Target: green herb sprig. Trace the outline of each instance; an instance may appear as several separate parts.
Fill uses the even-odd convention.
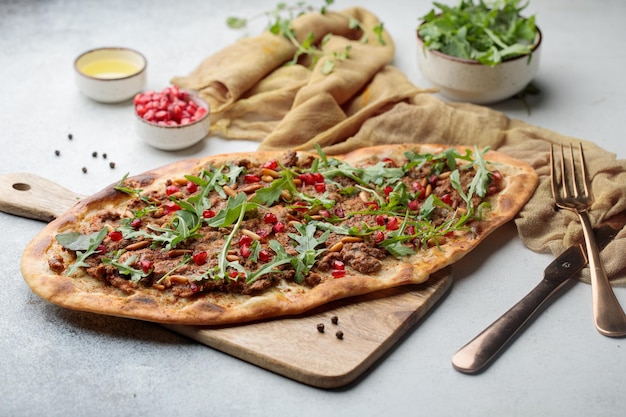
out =
[[[308,57],[311,61],[311,67],[315,66],[320,59],[327,58],[320,70],[325,76],[333,71],[337,61],[348,59],[351,49],[350,45],[341,51],[325,52],[320,48],[330,39],[330,35],[326,35],[321,41],[319,46],[314,45],[315,35],[311,31],[304,40],[299,41],[292,27],[292,20],[302,14],[315,11],[315,7],[300,1],[292,6],[280,1],[274,9],[249,18],[235,17],[227,17],[226,24],[232,29],[241,29],[247,27],[249,21],[265,16],[268,20],[267,30],[273,34],[283,36],[291,42],[296,49],[294,56],[286,65],[296,65],[302,57]],[[373,28],[378,43],[385,46],[383,22]],[[349,29],[362,29],[361,23],[356,19],[350,18],[348,24]],[[333,4],[335,0],[324,0],[323,4],[319,9],[320,14],[325,14],[329,6]],[[363,42],[368,42],[367,38],[363,38]]]

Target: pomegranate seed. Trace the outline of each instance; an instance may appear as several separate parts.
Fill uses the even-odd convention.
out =
[[[395,161],[393,159],[386,157],[387,158],[383,158],[383,162],[384,162],[389,166],[395,167],[397,166]]]
[[[309,185],[314,185],[316,182],[314,177],[312,173],[303,173],[305,174],[300,174],[298,177],[304,184]]]
[[[268,250],[264,249],[263,248],[260,252],[259,250],[258,258],[260,261],[265,262],[269,261],[271,258],[271,254]]]
[[[316,183],[318,184],[326,182],[324,177],[321,173],[317,172],[315,173],[313,173],[313,178],[315,182]]]
[[[216,212],[212,210],[208,209],[205,209],[202,214],[203,218],[208,219],[208,218],[212,218],[216,216]]]
[[[166,187],[166,195],[170,196],[180,191],[179,187],[174,185],[171,185]]]
[[[242,245],[240,249],[241,256],[242,255],[244,258],[248,258],[251,254],[250,247],[247,245]]]
[[[339,207],[334,210],[335,215],[340,218],[344,218],[345,216],[345,211],[340,207]]]
[[[345,268],[345,263],[339,260],[334,260],[333,263],[333,269],[338,270],[344,270]]]
[[[452,199],[450,194],[444,194],[441,198],[441,200],[444,204],[449,205],[452,203]]]
[[[418,193],[419,193],[420,196],[423,196],[425,192],[425,188],[418,182],[414,182],[412,185],[413,190]]]
[[[236,271],[232,271],[229,273],[229,277],[232,279],[234,279],[238,277],[239,273]]]
[[[374,240],[376,244],[380,243],[384,241],[386,237],[385,235],[386,234],[381,231],[378,231],[374,233]]]
[[[410,235],[414,235],[416,232],[415,226],[411,225],[407,227],[405,231],[405,234]]]
[[[244,235],[239,239],[238,244],[240,247],[246,246],[250,246],[252,243],[252,238],[246,235]]]
[[[376,219],[376,223],[380,226],[381,226],[385,225],[386,221],[386,220],[385,216],[378,214],[380,215],[377,215],[375,219]]]
[[[331,216],[331,214],[329,210],[327,210],[323,209],[325,210],[320,210],[319,213],[322,217],[326,218],[330,218]]]
[[[140,219],[138,218],[134,218],[131,223],[131,227],[135,230],[138,230],[141,226],[142,223]]]
[[[366,205],[367,206],[369,210],[377,210],[379,209],[379,205],[378,203],[374,201],[369,201],[371,202],[367,202]]]
[[[264,229],[260,229],[256,231],[256,234],[259,236],[263,239],[265,238],[269,235],[269,231],[268,231]]]
[[[265,168],[275,170],[278,166],[278,162],[275,160],[271,160],[269,161],[268,161],[263,164],[263,168]]]
[[[261,180],[260,176],[257,175],[247,174],[245,175],[244,176],[244,181],[248,184],[257,183],[255,182],[260,182]]]
[[[140,263],[142,270],[145,274],[149,273],[153,266],[153,262],[152,262],[148,260],[141,260]]]
[[[331,274],[334,278],[341,278],[345,276],[346,275],[346,271],[344,270],[333,270],[332,269]]]
[[[300,211],[306,211],[308,210],[308,206],[306,202],[300,201],[294,202],[295,210]]]
[[[263,218],[264,222],[268,224],[272,224],[277,223],[277,216],[273,213],[266,213]]]
[[[181,209],[181,207],[177,204],[173,202],[165,204],[164,205],[164,209],[166,213],[167,214],[175,212]]]
[[[106,246],[101,244],[102,245],[98,245],[98,247],[96,249],[97,253],[102,254],[100,255],[105,255],[107,253],[107,249]]]
[[[274,233],[280,233],[284,232],[286,228],[285,224],[281,222],[277,222],[273,227],[272,229]]]
[[[206,251],[200,251],[202,252],[198,252],[193,255],[193,260],[195,264],[199,266],[203,265],[207,262],[208,256],[208,255]]]
[[[419,210],[419,203],[417,200],[413,200],[408,203],[408,208],[413,211],[415,211]]]
[[[326,184],[322,183],[316,183],[315,186],[315,190],[320,193],[322,193],[326,191]]]
[[[503,177],[501,172],[497,170],[493,170],[495,171],[492,171],[491,179],[492,183],[497,184],[498,184],[502,181]]]
[[[198,186],[196,183],[189,181],[186,185],[187,191],[192,194],[196,192],[198,188]]]
[[[389,195],[393,190],[393,188],[389,185],[384,188],[384,193],[386,196],[390,196]]]
[[[109,233],[109,237],[112,241],[117,242],[122,240],[123,238],[123,234],[119,231],[112,231]]]
[[[391,231],[396,230],[399,228],[399,222],[397,218],[395,217],[393,217],[389,219],[386,226],[386,229]]]
[[[190,286],[191,291],[194,293],[196,293],[200,291],[199,287],[194,283],[191,283]]]
[[[432,174],[428,179],[428,183],[432,185],[435,185],[438,179],[438,176],[436,174]]]

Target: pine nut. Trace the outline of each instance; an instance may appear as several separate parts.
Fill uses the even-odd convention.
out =
[[[356,236],[346,236],[341,239],[342,244],[343,243],[354,243],[361,242],[364,240],[360,237]]]
[[[170,278],[171,283],[176,284],[185,284],[189,282],[188,278],[184,276],[180,275],[172,275],[168,278]]]
[[[243,234],[253,239],[254,240],[261,240],[261,236],[260,236],[256,233],[247,229],[242,229],[242,234]]]
[[[230,186],[226,186],[226,185],[222,187],[224,191],[228,196],[233,197],[233,198],[237,196],[237,192],[232,188]]]
[[[264,188],[262,184],[256,183],[252,184],[249,184],[244,186],[239,190],[247,194],[249,194],[253,193],[262,188]]]
[[[152,242],[151,240],[141,240],[143,241],[138,241],[130,244],[125,247],[126,250],[130,251],[135,250],[142,249],[149,246]]]
[[[328,250],[330,252],[338,252],[342,250],[344,245],[343,242],[339,241],[331,246]]]
[[[261,175],[264,176],[266,175],[269,176],[273,177],[275,179],[280,177],[280,175],[277,171],[267,168],[263,168],[261,171]]]

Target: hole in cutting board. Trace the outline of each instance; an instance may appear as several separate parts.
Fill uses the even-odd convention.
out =
[[[29,184],[21,183],[16,183],[11,186],[16,190],[21,191],[27,191],[31,189],[31,187]]]

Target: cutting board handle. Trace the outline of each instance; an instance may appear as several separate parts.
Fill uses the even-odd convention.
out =
[[[28,173],[10,173],[0,175],[0,211],[23,217],[49,222],[65,212],[85,196],[73,192],[51,181],[37,175]]]

